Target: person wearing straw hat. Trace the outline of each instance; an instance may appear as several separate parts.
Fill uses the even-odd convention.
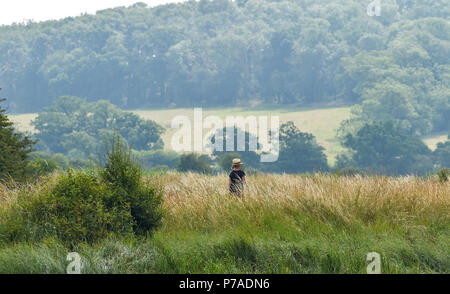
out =
[[[240,169],[243,164],[239,158],[236,158],[232,160],[232,167],[233,169],[229,175],[229,189],[230,193],[239,197],[241,196],[244,190],[244,184],[246,184],[245,172]]]

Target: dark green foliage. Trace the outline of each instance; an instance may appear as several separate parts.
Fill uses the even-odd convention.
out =
[[[317,143],[315,137],[311,134],[302,132],[295,126],[293,122],[288,122],[281,125],[280,130],[280,152],[279,159],[273,163],[265,163],[263,166],[264,170],[271,172],[300,173],[319,171],[327,171],[328,167],[326,155],[324,153],[324,148]]]
[[[152,121],[140,119],[137,115],[123,111],[106,101],[101,101],[94,103],[89,103],[80,98],[63,96],[56,100],[40,114],[33,123],[36,128],[39,132],[36,136],[40,141],[40,148],[54,153],[57,152],[66,154],[71,158],[81,158],[97,154],[103,152],[103,147],[102,142],[105,137],[111,137],[116,130],[135,150],[146,150],[154,148],[162,148],[163,146],[160,136],[163,131],[162,127]]]
[[[231,132],[227,132],[227,128],[223,128],[221,133],[218,132],[214,135],[211,138],[209,147],[213,150],[213,155],[217,157],[219,162],[220,167],[225,170],[229,170],[231,166],[231,160],[229,165],[228,163],[229,159],[235,158],[239,158],[248,166],[257,169],[260,167],[260,155],[255,152],[255,151],[260,149],[260,144],[257,137],[254,135],[237,127],[234,127]],[[217,150],[216,146],[214,145],[219,136],[223,143],[221,147],[221,151]],[[232,139],[234,143],[231,149],[232,151],[227,151],[227,141],[231,140]],[[239,136],[243,136],[244,140],[243,145],[239,146]],[[256,142],[255,146],[251,146],[251,142]]]
[[[0,71],[7,96],[12,98],[11,109],[16,112],[36,112],[49,105],[54,98],[63,95],[85,97],[89,100],[106,99],[123,108],[246,105],[254,101],[272,104],[308,105],[321,103],[346,104],[359,104],[355,111],[357,121],[393,120],[412,134],[424,134],[433,131],[448,131],[450,127],[449,46],[448,0],[434,0],[418,1],[390,0],[384,3],[381,17],[369,17],[366,12],[368,1],[348,0],[329,0],[313,1],[283,0],[233,1],[216,0],[212,1],[188,1],[179,4],[148,8],[143,4],[100,11],[95,15],[88,15],[51,22],[20,24],[0,27]]]
[[[379,123],[365,124],[355,135],[349,134],[343,139],[343,145],[354,152],[351,160],[356,166],[369,172],[406,175],[404,174],[415,173],[423,174],[429,171],[433,168],[431,160],[431,152],[425,144],[418,137],[405,134],[402,129],[390,122],[377,122]]]
[[[0,180],[5,180],[11,178],[17,180],[23,180],[27,177],[26,171],[26,167],[28,163],[28,157],[35,143],[31,138],[15,131],[12,123],[5,114],[5,110],[0,107]],[[0,99],[0,103],[5,100]]]
[[[105,148],[106,152],[100,160],[103,168],[100,173],[104,181],[108,183],[116,189],[121,190],[127,194],[137,190],[140,184],[142,175],[142,170],[133,157],[131,151],[128,150],[126,143],[124,143],[119,135],[114,135],[109,142],[105,142]]]
[[[152,169],[153,167],[165,165],[172,169],[176,168],[177,164],[178,164],[180,155],[176,151],[155,150],[146,151],[136,152],[135,155],[139,160],[142,164],[145,169]]]
[[[77,169],[86,169],[95,167],[95,163],[93,160],[83,159],[68,159],[65,155],[61,154],[50,154],[42,152],[34,152],[30,154],[30,159],[27,165],[26,170],[28,176],[35,178],[47,175],[55,171],[60,170],[60,171],[70,169],[68,168]]]
[[[230,171],[232,168],[232,160],[235,158],[240,158],[240,154],[236,153],[235,153],[227,152],[220,155],[217,160],[219,165],[223,171]]]
[[[109,145],[106,145],[106,153],[104,157],[104,161],[103,168],[100,173],[101,177],[111,188],[118,199],[123,199],[130,205],[131,213],[134,223],[134,230],[136,234],[144,234],[151,231],[159,226],[162,218],[161,212],[159,208],[161,204],[162,198],[161,192],[157,188],[144,185],[142,177],[143,172],[141,167],[133,157],[131,152],[124,143],[119,135],[115,135],[111,140]]]
[[[435,163],[441,167],[442,168],[450,168],[450,136],[449,134],[448,139],[445,143],[439,143],[438,142],[437,147],[433,153],[434,159],[435,159]]]
[[[179,162],[177,166],[177,170],[183,172],[211,173],[212,171],[210,158],[206,155],[200,155],[193,153],[189,153],[191,154],[184,154],[180,156],[180,158]]]
[[[93,243],[110,236],[117,235],[126,236],[134,233],[140,235],[149,233],[159,226],[162,217],[160,209],[161,199],[161,191],[157,188],[148,185],[143,182],[141,169],[134,162],[126,146],[122,144],[119,137],[115,137],[111,142],[111,147],[107,149],[103,168],[84,171],[71,170],[59,173],[54,178],[44,178],[44,187],[33,194],[21,194],[16,203],[6,210],[0,219],[0,239],[7,242],[24,241],[37,241],[53,237],[59,239],[65,244],[71,246],[84,242]]]
[[[33,177],[39,177],[47,175],[61,168],[61,166],[54,160],[50,158],[46,159],[45,159],[41,157],[36,157],[29,161],[29,162],[26,168],[29,175]]]
[[[450,175],[450,169],[448,168],[441,168],[437,173],[439,180],[441,183],[445,183],[447,182]]]
[[[56,179],[37,194],[31,195],[21,195],[16,205],[9,209],[3,219],[0,234],[3,241],[38,241],[50,237],[54,237],[69,245],[83,242],[92,243],[116,233],[125,234],[132,232],[133,221],[129,212],[129,204],[116,196],[106,184],[99,182],[98,177],[93,173],[88,173],[70,170],[69,172],[59,174]]]

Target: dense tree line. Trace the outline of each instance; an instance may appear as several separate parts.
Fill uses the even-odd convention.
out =
[[[238,105],[254,100],[266,103],[304,105],[322,103],[335,103],[356,104],[351,124],[359,124],[363,121],[392,120],[411,135],[450,130],[450,7],[447,0],[382,0],[381,16],[369,17],[365,10],[370,1],[344,0],[202,0],[149,8],[141,3],[125,8],[103,10],[96,14],[39,23],[32,22],[0,27],[0,83],[9,99],[11,111],[24,113],[40,111],[58,97],[65,95],[84,97],[90,102],[105,99],[122,108]]]

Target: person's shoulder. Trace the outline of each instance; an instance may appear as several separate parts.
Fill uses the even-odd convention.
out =
[[[245,176],[246,174],[244,171],[240,170],[240,174],[241,176]]]

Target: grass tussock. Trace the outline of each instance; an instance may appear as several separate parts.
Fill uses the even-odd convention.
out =
[[[78,244],[73,249],[83,257],[83,273],[366,273],[366,254],[374,251],[380,253],[383,273],[450,273],[450,183],[433,178],[404,177],[400,178],[378,177],[342,177],[321,174],[300,176],[296,175],[257,175],[248,177],[248,188],[242,200],[231,196],[227,192],[227,175],[210,176],[187,173],[169,173],[143,177],[143,185],[151,187],[164,187],[162,227],[150,237],[122,238],[107,238],[93,244]],[[27,273],[65,273],[65,255],[70,251],[63,244],[50,238],[37,243],[30,242],[6,243],[0,245],[0,273],[16,272]],[[42,191],[59,175],[54,175],[49,181],[37,183],[33,185],[11,186],[0,185],[0,210],[7,211],[21,196]]]

